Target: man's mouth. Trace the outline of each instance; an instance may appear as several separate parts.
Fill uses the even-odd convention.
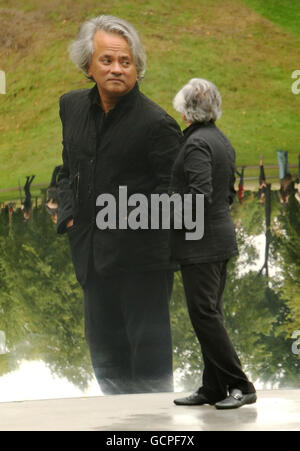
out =
[[[123,80],[115,78],[112,78],[107,80],[110,81],[124,83]]]

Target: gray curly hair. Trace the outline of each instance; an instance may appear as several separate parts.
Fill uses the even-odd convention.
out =
[[[138,78],[139,82],[143,79],[146,71],[146,55],[138,34],[134,27],[128,22],[120,18],[108,15],[101,15],[83,23],[79,30],[77,37],[69,46],[69,54],[71,59],[79,69],[83,71],[87,78],[93,80],[93,78],[88,75],[88,70],[91,63],[92,54],[94,53],[93,40],[94,36],[97,31],[104,31],[104,32],[117,34],[126,39],[130,48],[137,70]]]
[[[198,78],[193,78],[185,85],[181,89],[176,95],[173,100],[173,105],[176,111],[180,112],[181,114],[185,116],[187,121],[192,123],[197,122],[204,122],[215,121],[220,118],[222,114],[221,107],[222,101],[221,96],[216,86],[211,82],[207,80]]]

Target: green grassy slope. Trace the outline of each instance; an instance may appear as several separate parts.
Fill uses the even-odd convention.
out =
[[[286,8],[282,8],[280,24],[271,21],[275,14],[262,16],[250,8],[256,2],[237,0],[125,0],[86,0],[82,1],[60,0],[0,0],[0,69],[6,72],[8,94],[0,96],[0,188],[17,187],[19,179],[22,185],[27,174],[36,174],[36,183],[48,183],[54,166],[61,162],[61,126],[58,114],[58,100],[60,95],[68,90],[92,86],[68,59],[67,47],[75,35],[80,24],[86,19],[102,13],[120,16],[132,22],[139,31],[147,53],[147,73],[140,89],[162,106],[183,125],[178,114],[172,109],[172,98],[185,82],[194,76],[212,80],[220,89],[223,99],[223,115],[218,124],[231,140],[237,151],[237,164],[258,164],[259,155],[264,154],[265,164],[276,164],[276,148],[288,149],[290,162],[296,164],[299,149],[299,113],[300,97],[291,93],[291,73],[299,68],[299,37],[294,33],[293,16]]]
[[[278,24],[285,29],[290,32],[299,36],[300,34],[300,4],[299,0],[243,0],[244,3],[257,12],[271,21]]]

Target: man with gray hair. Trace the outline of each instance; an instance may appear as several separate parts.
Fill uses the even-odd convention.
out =
[[[67,232],[70,242],[71,252],[77,278],[84,290],[85,332],[96,377],[104,394],[173,391],[171,335],[169,316],[169,305],[175,268],[169,263],[169,230],[132,230],[122,227],[101,229],[96,226],[96,218],[99,212],[97,196],[106,193],[113,196],[118,203],[119,187],[126,186],[128,194],[141,193],[149,197],[153,194],[167,193],[172,165],[178,152],[181,133],[179,126],[167,113],[140,92],[138,83],[145,75],[145,54],[136,30],[127,22],[116,17],[102,15],[84,23],[70,49],[70,57],[89,79],[95,82],[94,88],[72,91],[63,95],[60,100],[60,112],[63,128],[63,164],[59,179],[59,208],[57,226],[58,233]],[[123,223],[127,218],[120,209],[117,224]]]

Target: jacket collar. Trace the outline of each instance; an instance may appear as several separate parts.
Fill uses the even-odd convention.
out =
[[[121,97],[116,105],[112,111],[121,109],[126,108],[133,104],[135,97],[138,95],[139,91],[139,86],[137,82],[136,82],[135,86],[126,94]],[[96,83],[93,88],[92,87],[89,93],[89,95],[90,101],[92,106],[96,105],[102,109],[102,107],[99,93],[98,88]]]
[[[184,139],[185,139],[193,133],[196,129],[208,127],[216,127],[215,123],[212,121],[208,121],[210,122],[195,122],[183,130]]]

